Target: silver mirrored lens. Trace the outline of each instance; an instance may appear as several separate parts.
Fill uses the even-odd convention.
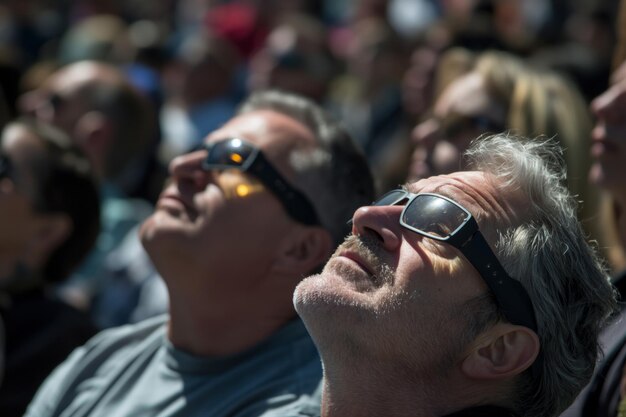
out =
[[[212,144],[209,150],[205,164],[208,166],[214,165],[219,166],[243,166],[252,153],[254,149],[253,147],[239,139],[231,139]]]
[[[430,195],[417,195],[411,202],[404,211],[403,222],[407,225],[433,237],[446,238],[450,236],[462,226],[469,216],[465,211],[453,203],[443,198]]]

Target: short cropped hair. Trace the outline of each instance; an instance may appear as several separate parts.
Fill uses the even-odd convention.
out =
[[[364,155],[342,125],[311,100],[297,95],[273,90],[260,92],[251,95],[242,105],[238,114],[259,110],[270,110],[283,114],[300,122],[310,129],[319,145],[316,150],[308,152],[292,152],[289,162],[296,173],[296,184],[312,201],[322,224],[331,234],[336,245],[341,243],[350,230],[347,222],[358,207],[371,204],[374,199],[373,177]]]
[[[71,232],[65,241],[52,253],[44,266],[42,273],[46,282],[50,283],[62,281],[82,262],[93,246],[100,231],[100,199],[96,182],[89,161],[65,133],[43,122],[25,118],[12,122],[8,126],[21,126],[36,136],[43,145],[43,151],[35,159],[32,167],[35,189],[33,205],[36,211],[44,213],[65,213],[72,222]]]
[[[598,334],[616,307],[615,292],[603,263],[594,248],[586,240],[576,214],[576,204],[565,184],[565,171],[562,151],[556,141],[547,139],[532,139],[503,133],[474,141],[465,154],[469,168],[492,174],[502,182],[504,189],[522,190],[529,201],[529,211],[518,224],[501,227],[497,230],[496,253],[507,271],[513,278],[519,280],[530,295],[536,315],[543,363],[537,376],[527,371],[523,376],[521,384],[515,392],[517,409],[521,416],[545,417],[557,415],[569,405],[590,379],[599,353]]]

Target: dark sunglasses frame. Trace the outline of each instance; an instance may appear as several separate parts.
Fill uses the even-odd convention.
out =
[[[400,189],[396,189],[387,193],[373,203],[372,206],[389,206],[405,203],[399,221],[402,227],[428,238],[447,243],[458,249],[479,273],[491,291],[494,297],[499,309],[506,319],[513,324],[529,328],[539,335],[536,318],[532,302],[527,292],[520,282],[514,279],[506,272],[479,229],[478,224],[472,214],[460,204],[450,198],[434,193],[420,193],[416,194]],[[440,236],[418,229],[405,221],[405,216],[412,203],[422,196],[436,197],[453,205],[464,212],[466,217],[456,229],[448,232],[446,236]],[[541,350],[538,356],[530,368],[533,377],[537,377],[541,371],[542,357]]]
[[[249,142],[239,138],[233,137],[201,145],[207,151],[207,155],[202,164],[202,168],[207,171],[212,170],[237,169],[255,176],[278,198],[291,218],[303,224],[311,226],[320,225],[319,219],[311,202],[304,194],[289,184],[284,178],[272,165],[258,148]],[[241,164],[230,159],[218,158],[218,155],[223,155],[224,147],[232,147],[231,154],[237,153],[242,159]]]
[[[448,139],[452,139],[467,128],[476,129],[482,132],[498,133],[507,130],[505,125],[499,122],[497,122],[486,116],[480,115],[463,115],[455,114],[444,118],[440,119],[440,129],[443,135]]]

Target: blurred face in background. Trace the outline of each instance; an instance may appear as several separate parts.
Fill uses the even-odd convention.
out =
[[[43,178],[40,169],[45,169],[47,150],[44,140],[34,131],[26,125],[16,122],[5,127],[0,138],[0,290],[20,291],[41,285],[42,281],[38,272],[42,272],[52,252],[66,241],[68,235],[71,231],[71,222],[65,214],[49,212],[44,207],[42,186]]]
[[[596,123],[592,132],[592,144],[591,153],[594,160],[590,172],[590,179],[592,183],[596,184],[612,193],[616,198],[624,194],[623,180],[626,176],[626,64],[616,73],[615,82],[611,87],[591,102],[591,109],[596,118]]]
[[[333,69],[329,54],[322,39],[313,39],[304,33],[300,33],[293,25],[282,24],[276,27],[268,36],[262,49],[254,55],[250,63],[250,69],[247,84],[249,91],[257,91],[272,88],[296,93],[317,101],[323,100],[327,92],[328,86],[333,73]]]
[[[35,180],[32,170],[34,156],[38,152],[42,145],[37,137],[21,125],[9,125],[2,133],[0,140],[0,229],[0,249],[1,253],[14,252],[19,252],[25,249],[34,231],[34,221],[37,216],[32,202],[36,193]]]
[[[434,82],[434,76],[438,60],[438,53],[433,49],[426,46],[422,46],[415,49],[412,53],[409,61],[409,65],[402,79],[402,92],[403,110],[417,121],[428,109],[432,103]]]
[[[96,64],[89,62],[80,62],[61,68],[53,74],[37,89],[27,93],[20,98],[20,108],[21,112],[53,125],[72,135],[75,133],[76,125],[80,117],[92,107],[82,95],[82,89],[96,79],[112,79],[121,75],[103,70]]]
[[[415,180],[457,171],[461,168],[460,161],[461,155],[468,147],[471,141],[480,135],[490,132],[495,133],[506,129],[506,107],[489,94],[483,77],[475,71],[459,78],[446,87],[436,101],[431,115],[413,129],[412,137],[415,147],[409,171],[409,180]]]

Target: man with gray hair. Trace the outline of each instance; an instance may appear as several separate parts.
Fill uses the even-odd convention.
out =
[[[352,219],[352,235],[338,248],[321,273],[305,279],[295,288],[294,303],[317,346],[323,363],[322,416],[421,416],[518,416],[553,417],[567,407],[591,376],[597,356],[597,336],[602,326],[615,307],[614,291],[598,257],[588,244],[576,217],[576,205],[565,187],[561,153],[553,142],[498,135],[476,141],[466,153],[470,170],[424,179],[388,193],[372,204],[356,210]]]
[[[160,196],[154,213],[144,222],[140,231],[142,242],[169,290],[170,314],[101,333],[77,351],[47,379],[26,414],[33,417],[58,416],[187,416],[296,416],[306,407],[322,376],[319,355],[291,304],[294,288],[301,279],[319,269],[348,231],[346,220],[356,208],[373,200],[373,181],[364,157],[345,131],[310,100],[284,93],[266,92],[250,97],[237,116],[206,137],[202,148],[173,159],[170,166],[171,179]]]

